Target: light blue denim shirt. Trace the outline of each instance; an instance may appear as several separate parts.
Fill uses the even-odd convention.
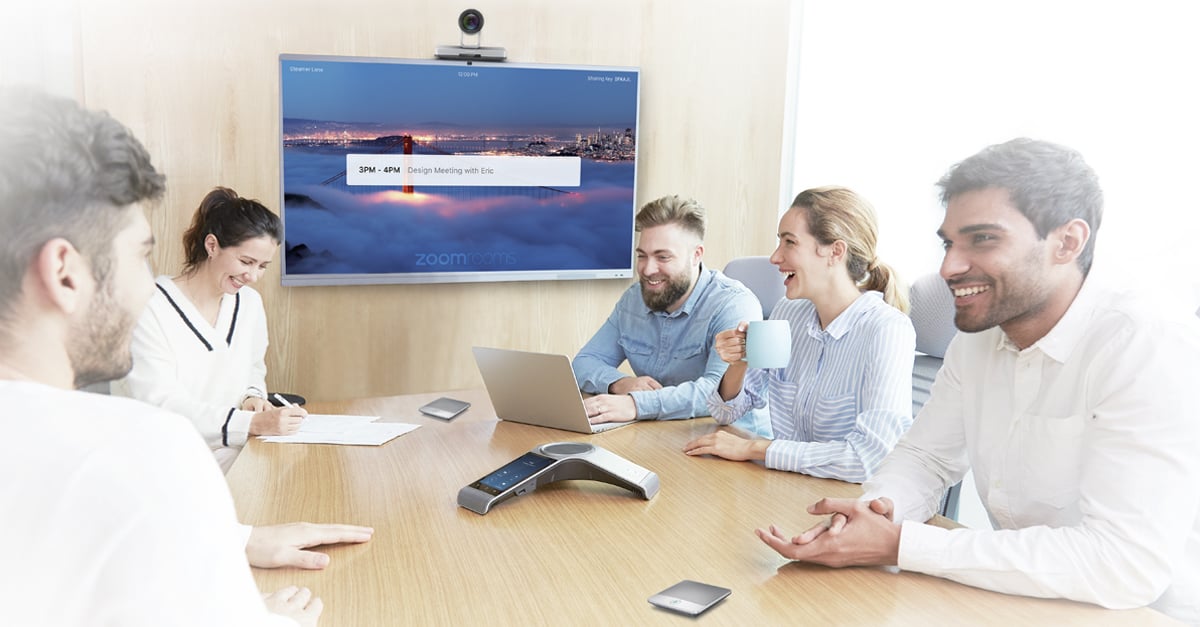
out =
[[[586,393],[605,394],[612,383],[628,375],[616,369],[627,360],[636,376],[651,376],[664,386],[660,390],[632,392],[639,419],[680,419],[709,415],[706,400],[715,389],[728,366],[712,348],[716,333],[735,327],[741,321],[761,320],[762,309],[753,293],[739,282],[702,266],[694,290],[682,307],[673,313],[651,311],[642,299],[640,284],[635,282],[621,297],[610,317],[573,360],[572,366],[581,389]],[[753,409],[734,423],[737,427],[764,437],[770,437],[769,419],[765,409]]]

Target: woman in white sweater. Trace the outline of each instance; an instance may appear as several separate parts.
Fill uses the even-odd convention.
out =
[[[134,332],[132,345],[133,369],[125,378],[113,384],[114,393],[136,398],[189,417],[211,448],[224,471],[228,470],[249,435],[294,434],[306,412],[298,407],[274,408],[266,399],[264,358],[268,342],[266,320],[261,297],[250,285],[258,280],[278,249],[283,234],[280,218],[256,201],[242,198],[228,188],[216,188],[203,198],[183,239],[186,260],[179,276],[158,276],[155,293]]]

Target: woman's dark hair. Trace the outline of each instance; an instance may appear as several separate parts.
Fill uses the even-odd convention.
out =
[[[282,242],[282,224],[278,216],[257,201],[240,197],[233,190],[218,186],[203,198],[193,217],[191,224],[183,236],[185,259],[183,273],[192,272],[209,257],[204,243],[208,234],[214,235],[221,247],[236,246],[247,240],[268,235],[278,244]]]

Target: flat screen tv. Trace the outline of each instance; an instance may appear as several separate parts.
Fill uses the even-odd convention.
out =
[[[281,146],[281,210],[285,232],[282,278],[284,286],[622,278],[631,278],[640,74],[637,68],[395,59],[281,54],[280,58]]]

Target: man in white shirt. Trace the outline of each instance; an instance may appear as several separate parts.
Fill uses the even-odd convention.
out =
[[[864,487],[863,500],[825,499],[809,507],[809,513],[831,518],[791,538],[776,527],[756,530],[762,540],[787,558],[833,566],[891,565],[1005,593],[1083,601],[1109,608],[1152,607],[1188,623],[1200,623],[1200,436],[1200,415],[1193,390],[1200,379],[1200,330],[1190,311],[1173,318],[1087,279],[1103,204],[1096,176],[1076,152],[1047,142],[1019,139],[988,148],[954,167],[940,182],[947,213],[939,233],[947,250],[940,272],[955,296],[957,335],[926,403],[911,429]],[[934,514],[944,489],[960,480],[972,468],[978,491],[996,530],[942,529],[922,523]]]
[[[0,398],[4,399],[0,444],[0,536],[7,540],[0,583],[0,612],[6,625],[215,625],[316,624],[323,605],[309,590],[292,586],[264,597],[257,591],[247,563],[262,567],[323,568],[327,555],[304,550],[318,544],[367,541],[372,529],[357,526],[296,524],[251,528],[239,525],[223,476],[196,431],[185,418],[133,401],[75,391],[77,387],[122,376],[131,366],[129,346],[132,327],[154,288],[147,258],[154,242],[142,205],[162,194],[163,178],[150,163],[147,151],[123,126],[105,114],[85,111],[72,102],[24,90],[0,87],[0,222],[6,230],[0,241]]]

